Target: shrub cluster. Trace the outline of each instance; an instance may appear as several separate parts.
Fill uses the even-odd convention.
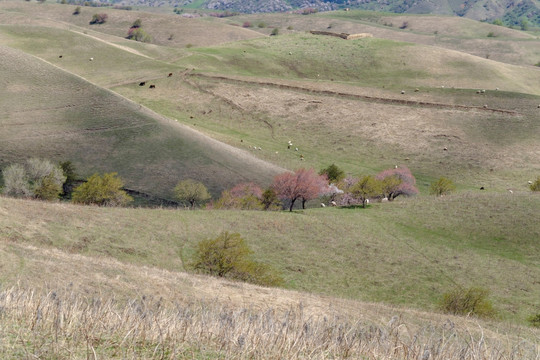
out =
[[[90,22],[89,23],[90,25],[97,24],[102,24],[106,22],[108,18],[108,15],[105,13],[101,13],[99,14],[94,14]]]
[[[480,317],[494,317],[496,313],[491,301],[488,300],[489,290],[479,287],[471,287],[467,289],[461,288],[457,288],[450,292],[444,293],[441,303],[441,308],[444,312],[456,315],[472,315]]]
[[[278,273],[269,266],[251,259],[252,252],[243,238],[237,233],[222,232],[217,238],[203,240],[198,243],[197,248],[191,266],[197,272],[209,275],[239,280],[265,286],[278,286],[283,284],[284,280]]]
[[[66,180],[64,173],[60,167],[45,159],[32,158],[21,164],[13,164],[7,167],[3,170],[4,186],[3,193],[9,196],[27,198],[35,198],[45,200],[50,200],[57,199],[63,191],[63,185]]]
[[[151,42],[152,39],[150,35],[146,33],[146,32],[142,27],[142,20],[137,18],[128,31],[127,39],[131,39],[136,41],[145,42]]]

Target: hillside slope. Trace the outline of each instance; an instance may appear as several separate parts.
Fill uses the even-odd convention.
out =
[[[128,187],[162,197],[170,198],[172,189],[181,178],[193,178],[204,182],[215,195],[241,181],[268,182],[279,169],[254,158],[248,154],[213,140],[171,119],[167,119],[113,93],[95,86],[52,65],[16,50],[2,46],[0,50],[3,61],[0,65],[0,73],[5,85],[0,90],[0,103],[2,108],[0,142],[1,166],[33,156],[44,157],[59,161],[71,160],[81,176],[88,176],[95,172],[117,171],[126,181]],[[79,58],[79,62],[93,63],[86,58]]]
[[[512,323],[523,323],[538,310],[540,267],[537,240],[540,235],[536,220],[540,204],[538,197],[528,193],[500,194],[469,192],[443,198],[423,197],[416,199],[400,199],[394,202],[375,204],[368,209],[340,208],[312,209],[296,213],[253,211],[193,211],[99,208],[0,198],[0,236],[6,255],[0,279],[12,283],[18,279],[30,288],[51,282],[61,287],[65,277],[54,277],[55,270],[32,265],[31,256],[15,250],[23,245],[81,254],[96,259],[113,258],[124,263],[172,271],[185,271],[199,240],[216,237],[222,231],[239,232],[253,250],[257,259],[271,265],[284,275],[287,288],[358,300],[410,306],[418,309],[435,310],[442,294],[456,287],[482,286],[488,289],[501,318]],[[100,284],[101,278],[90,281],[81,281],[79,286],[90,287]],[[17,261],[18,256],[25,260]]]

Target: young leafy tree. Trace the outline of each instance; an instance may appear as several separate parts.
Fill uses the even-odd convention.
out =
[[[441,177],[440,179],[430,184],[430,194],[432,194],[437,196],[441,196],[446,195],[454,191],[456,187],[455,186],[452,180],[448,179],[444,177]]]
[[[281,208],[281,203],[274,189],[270,187],[270,188],[267,189],[262,193],[261,202],[262,205],[264,210],[277,210]]]
[[[198,203],[202,203],[210,199],[210,195],[206,187],[201,183],[191,179],[187,179],[179,182],[174,189],[176,199],[185,204],[187,203],[192,209]]]
[[[301,168],[292,173],[288,172],[277,175],[274,179],[272,186],[279,198],[289,201],[289,211],[292,211],[295,201],[300,199],[302,202],[302,208],[305,208],[305,202],[319,196],[319,194],[323,193],[327,185],[327,180],[325,176],[317,175],[313,169],[307,169]]]
[[[384,170],[376,176],[377,180],[381,181],[382,189],[382,194],[390,201],[401,195],[410,196],[418,194],[418,190],[415,185],[416,184],[416,180],[410,171],[407,167],[399,167],[392,169]]]
[[[107,173],[102,176],[95,174],[88,178],[86,183],[82,184],[73,190],[72,201],[75,203],[100,205],[101,206],[120,206],[125,205],[133,200],[122,188],[124,184],[121,178],[117,177],[116,171],[111,173]]]
[[[326,168],[322,169],[319,173],[319,175],[326,175],[327,178],[329,183],[333,183],[336,184],[342,181],[345,177],[345,172],[336,165],[335,164],[331,164]]]
[[[352,186],[350,190],[353,196],[361,201],[363,208],[365,208],[368,199],[372,197],[379,196],[382,190],[381,186],[381,182],[376,179],[373,176],[369,175],[361,178],[357,183]]]

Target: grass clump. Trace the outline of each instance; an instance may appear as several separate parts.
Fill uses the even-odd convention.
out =
[[[278,286],[284,283],[282,277],[266,264],[260,263],[251,259],[252,252],[245,241],[239,233],[234,233],[222,232],[219,236],[213,239],[202,240],[197,244],[197,248],[192,265],[193,269],[201,273],[227,278],[239,280],[265,286]]]
[[[540,312],[536,314],[529,317],[528,320],[529,324],[534,327],[539,328],[540,328]]]
[[[531,184],[530,185],[530,190],[534,192],[540,192],[540,175],[536,180],[536,181]]]
[[[444,312],[456,315],[474,315],[480,317],[490,318],[496,316],[496,311],[493,306],[492,302],[488,300],[489,290],[479,287],[472,287],[465,289],[460,287],[444,294],[441,304],[441,308]]]

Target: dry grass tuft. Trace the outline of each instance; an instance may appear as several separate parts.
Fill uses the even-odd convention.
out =
[[[370,359],[493,359],[510,358],[531,359],[539,357],[539,345],[524,341],[515,344],[505,340],[486,337],[481,327],[474,331],[461,327],[450,320],[439,324],[430,324],[416,328],[404,322],[401,317],[395,316],[384,326],[355,321],[345,317],[306,315],[301,304],[284,312],[271,309],[256,311],[246,308],[234,309],[210,302],[191,303],[186,305],[166,304],[164,300],[143,297],[122,303],[112,298],[86,298],[73,293],[40,292],[15,288],[0,292],[0,304],[3,326],[1,332],[0,355],[30,358],[101,358],[105,357],[173,359],[184,357],[195,358],[209,356],[216,358],[285,359],[361,358]]]

